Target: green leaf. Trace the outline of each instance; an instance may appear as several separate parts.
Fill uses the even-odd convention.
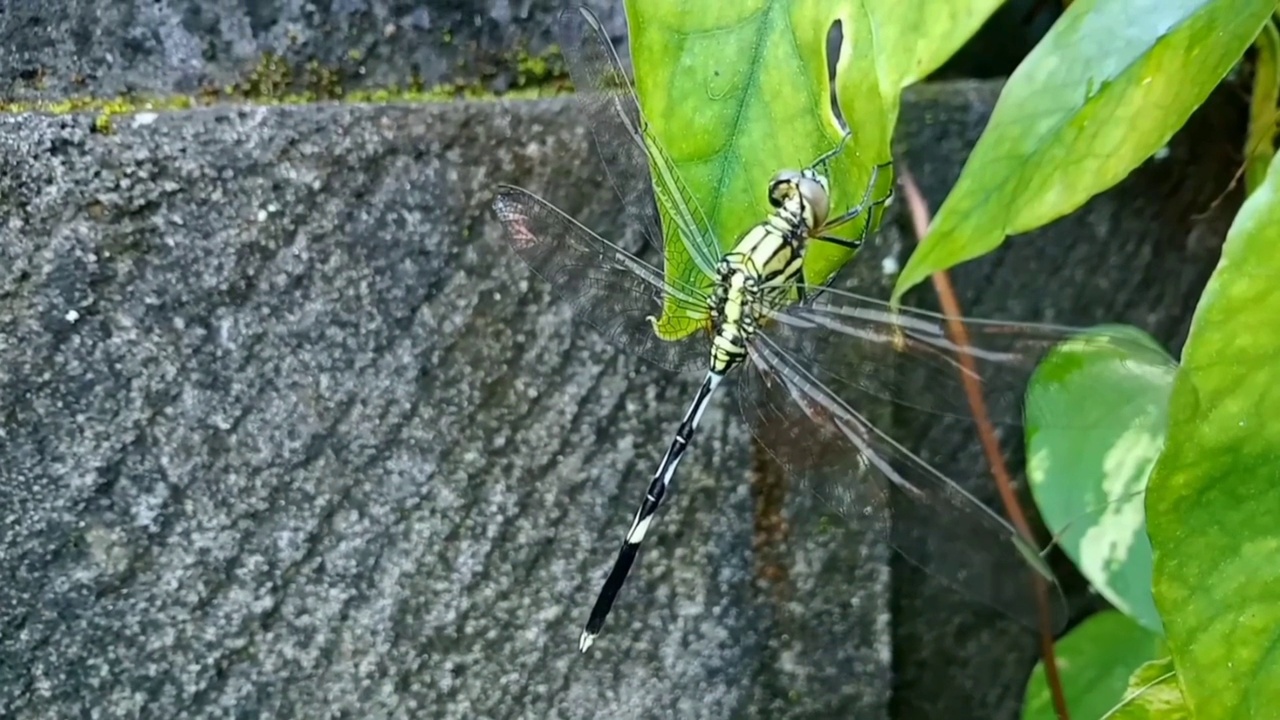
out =
[[[1123,698],[1109,714],[1102,716],[1107,720],[1190,720],[1192,716],[1182,696],[1172,660],[1167,658],[1146,663],[1136,670],[1130,679]]]
[[[941,65],[975,33],[1004,0],[923,0],[912,2],[897,0],[856,0],[843,3],[851,12],[840,16],[846,37],[836,72],[837,91],[844,113],[855,125],[856,136],[863,145],[887,153],[900,108],[901,89],[918,81]]]
[[[874,18],[875,36],[875,50],[887,87],[897,90],[922,80],[948,60],[972,37],[1002,4],[1005,0],[919,0],[912,2],[897,0],[867,0],[868,13]]]
[[[930,232],[901,273],[892,295],[895,302],[910,288],[933,273],[994,250],[1007,235],[1027,232],[1075,210],[1092,196],[1114,185],[1170,139],[1245,51],[1275,7],[1275,0],[1076,0],[1008,80],[987,127],[952,190],[938,211]]]
[[[1146,534],[1143,501],[1148,476],[1164,444],[1168,400],[1176,367],[1174,360],[1148,335],[1130,326],[1106,326],[1098,337],[1092,334],[1059,345],[1037,368],[1028,387],[1026,407],[1027,471],[1035,501],[1048,528],[1092,585],[1116,607],[1151,631],[1163,632],[1152,594],[1152,551]],[[1099,341],[1111,336],[1127,339],[1124,345]]]
[[[1263,184],[1246,200],[1229,231],[1220,261],[1197,307],[1170,402],[1170,425],[1165,449],[1149,481],[1147,508],[1148,531],[1155,551],[1154,590],[1185,699],[1198,719],[1275,717],[1280,704],[1280,526],[1280,332],[1280,244],[1280,164],[1272,162]]]
[[[835,145],[841,136],[827,100],[831,91],[827,74],[826,35],[838,21],[845,37],[836,67],[836,92],[853,136],[852,147],[832,162],[833,208],[840,211],[862,200],[872,166],[890,160],[891,134],[897,118],[901,88],[916,81],[941,64],[980,27],[1003,0],[941,0],[907,3],[890,0],[758,0],[713,6],[693,5],[673,0],[627,2],[631,47],[638,95],[653,134],[708,218],[712,235],[722,251],[730,249],[751,226],[763,220],[770,211],[766,196],[767,181],[779,169],[802,167]],[[669,279],[706,290],[708,282],[695,268],[664,212]],[[853,256],[849,250],[817,242],[806,251],[806,282],[822,284]],[[677,309],[669,302],[659,323],[670,339],[677,339]],[[891,172],[882,172],[871,197],[881,197],[892,184]],[[833,234],[854,237],[861,225],[855,223]],[[877,208],[870,228],[878,226],[882,209]]]
[[[1280,33],[1273,18],[1266,22],[1255,43],[1257,50],[1254,66],[1253,88],[1250,94],[1250,118],[1247,139],[1244,177],[1246,192],[1251,193],[1265,178],[1267,169],[1275,154],[1275,142],[1277,131],[1277,107],[1280,103]]]
[[[1116,611],[1105,611],[1087,619],[1054,645],[1064,693],[1073,718],[1099,718],[1123,697],[1131,674],[1144,663],[1164,654],[1161,638]],[[1029,678],[1023,704],[1022,720],[1057,720],[1046,680],[1043,664],[1039,662]]]
[[[843,135],[831,110],[825,40],[833,23],[841,20],[846,39],[837,77],[876,77],[874,54],[857,44],[858,54],[849,50],[851,43],[870,34],[861,0],[743,0],[731,3],[689,3],[682,0],[630,0],[626,3],[637,92],[651,129],[703,209],[722,251],[732,248],[749,228],[763,221],[771,210],[767,198],[768,181],[780,169],[804,167],[837,145]],[[863,197],[874,165],[890,160],[889,141],[891,131],[879,92],[842,101],[854,140],[831,164],[833,215],[853,206]],[[822,283],[852,257],[852,252],[828,243],[814,243],[806,253],[806,282]],[[693,268],[681,243],[667,241],[665,250],[678,267]],[[878,198],[891,186],[891,173],[880,173]],[[835,234],[848,237],[862,226],[855,221]],[[680,277],[686,283],[703,288],[703,278]]]

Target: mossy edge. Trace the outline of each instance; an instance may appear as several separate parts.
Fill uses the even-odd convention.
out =
[[[86,95],[46,100],[0,101],[0,114],[32,113],[58,115],[97,113],[92,126],[97,133],[109,134],[114,130],[113,117],[144,112],[167,112],[222,105],[250,105],[267,106],[304,105],[331,102],[359,104],[406,104],[447,102],[459,100],[535,99],[566,94],[571,88],[558,48],[554,45],[539,57],[519,49],[502,62],[514,77],[513,88],[498,94],[485,83],[498,75],[498,70],[486,72],[485,77],[471,81],[459,80],[427,88],[416,75],[402,86],[347,88],[344,78],[359,70],[326,67],[314,61],[305,63],[299,72],[284,58],[273,53],[265,53],[254,68],[240,81],[221,87],[208,86],[190,94],[156,95],[134,94],[109,97]]]

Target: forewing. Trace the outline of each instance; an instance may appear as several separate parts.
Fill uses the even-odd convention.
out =
[[[706,347],[693,336],[672,342],[658,338],[651,321],[661,312],[664,288],[670,295],[667,306],[675,308],[691,330],[706,326],[707,308],[699,293],[666,283],[659,270],[594,233],[537,196],[520,188],[501,185],[493,204],[515,251],[557,294],[571,304],[577,316],[600,331],[621,348],[658,365],[682,372],[707,364]]]
[[[851,523],[881,513],[888,513],[889,541],[905,557],[963,593],[1033,627],[1038,618],[1033,583],[1037,574],[1050,583],[1054,620],[1060,628],[1066,619],[1065,603],[1049,569],[1029,542],[1023,541],[1010,524],[976,498],[869,422],[865,413],[841,399],[767,335],[758,335],[751,349],[751,366],[739,384],[739,402],[756,438],[777,458],[792,480],[809,489]]]
[[[603,27],[590,11],[580,6],[563,10],[560,19],[560,39],[584,121],[590,128],[614,189],[625,205],[627,221],[641,227],[646,237],[664,257],[668,277],[688,279],[696,272],[712,278],[720,252],[703,214],[669,159],[649,131],[630,82]],[[663,250],[672,244],[660,245],[664,239],[681,243],[688,253],[679,257]],[[664,237],[655,202],[659,202],[672,222]],[[697,269],[685,266],[691,259]]]

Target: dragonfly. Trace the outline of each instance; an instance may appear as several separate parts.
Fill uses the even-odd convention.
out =
[[[855,524],[873,513],[888,517],[888,540],[900,553],[956,589],[1033,627],[1038,617],[1032,586],[1008,568],[1023,568],[1047,582],[1056,630],[1066,624],[1065,601],[1040,548],[967,490],[868,420],[871,409],[911,409],[943,417],[972,418],[962,383],[977,381],[993,423],[1021,427],[1024,389],[1038,361],[1063,340],[1082,337],[1080,328],[964,318],[968,341],[953,341],[946,316],[886,303],[826,285],[805,285],[802,262],[808,242],[829,242],[856,249],[871,230],[872,211],[890,198],[873,196],[881,166],[876,166],[858,204],[831,217],[829,161],[846,147],[849,136],[804,169],[778,171],[764,188],[772,211],[725,252],[674,165],[652,133],[605,29],[588,8],[566,9],[557,28],[581,113],[592,133],[610,185],[624,202],[626,222],[640,228],[658,265],[600,236],[533,192],[500,184],[492,205],[516,254],[587,322],[627,352],[673,371],[705,370],[703,379],[646,489],[578,640],[584,653],[599,636],[715,392],[735,372],[737,402],[755,437],[778,461],[791,481],[814,492],[835,512]],[[680,241],[707,284],[697,288],[664,271],[663,240]],[[695,330],[677,341],[660,338],[657,320],[664,309],[694,326]],[[836,237],[832,231],[855,222],[854,240]],[[1124,343],[1125,339],[1094,335],[1087,342]],[[667,210],[669,235],[664,235],[658,205]]]

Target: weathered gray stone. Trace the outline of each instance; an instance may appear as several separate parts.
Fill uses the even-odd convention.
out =
[[[0,11],[0,84],[12,99],[55,98],[71,95],[115,96],[124,93],[190,93],[243,80],[269,55],[281,56],[301,80],[310,62],[340,78],[345,87],[407,86],[415,77],[428,87],[455,80],[471,86],[481,82],[500,92],[518,81],[518,49],[539,57],[555,42],[554,23],[565,3],[559,0],[335,0],[327,3],[304,0],[84,0],[55,3],[38,0],[13,0]],[[622,0],[575,0],[595,10],[625,55],[626,24]]]
[[[599,191],[586,131],[566,101],[402,107],[227,108],[121,118],[110,136],[90,133],[91,117],[0,117],[0,416],[0,715],[23,717],[885,717],[1009,718],[1036,652],[1031,634],[893,563],[893,604],[885,548],[857,531],[820,534],[812,499],[791,492],[783,505],[790,530],[780,547],[753,554],[753,542],[770,534],[752,495],[774,472],[751,444],[727,392],[714,406],[605,634],[586,658],[576,654],[576,634],[644,486],[697,382],[633,361],[571,317],[510,253],[487,206],[493,182],[525,184],[598,229],[636,241],[617,225],[619,200]],[[1232,202],[1204,222],[1192,221],[1226,185],[1233,167],[1218,140],[1236,108],[1220,97],[1162,159],[1073,217],[954,272],[968,313],[1063,322],[1130,321],[1175,340],[1210,269]],[[904,161],[936,204],[954,179],[996,96],[994,83],[927,87],[908,96],[900,134]],[[968,440],[926,428],[896,428],[933,439],[952,470],[991,500],[989,477]],[[888,291],[878,260],[910,250],[893,219],[850,279],[872,296]],[[789,594],[779,595],[775,563],[789,573]]]
[[[562,102],[518,105],[508,115],[495,104],[219,110],[125,118],[111,137],[89,133],[89,118],[3,117],[4,272],[0,281],[0,369],[5,461],[0,472],[0,544],[7,581],[0,589],[0,709],[20,717],[143,714],[149,717],[289,716],[452,717],[727,717],[763,701],[753,683],[771,638],[770,605],[751,592],[749,475],[744,428],[717,402],[643,561],[597,647],[584,659],[575,650],[577,632],[632,510],[692,391],[692,380],[641,365],[570,319],[506,247],[488,207],[492,182],[529,184],[588,220],[618,218],[618,199],[596,192],[585,131]],[[858,592],[865,610],[848,623],[854,653],[887,659],[885,572]],[[872,708],[887,701],[887,663],[841,676],[852,697]]]

